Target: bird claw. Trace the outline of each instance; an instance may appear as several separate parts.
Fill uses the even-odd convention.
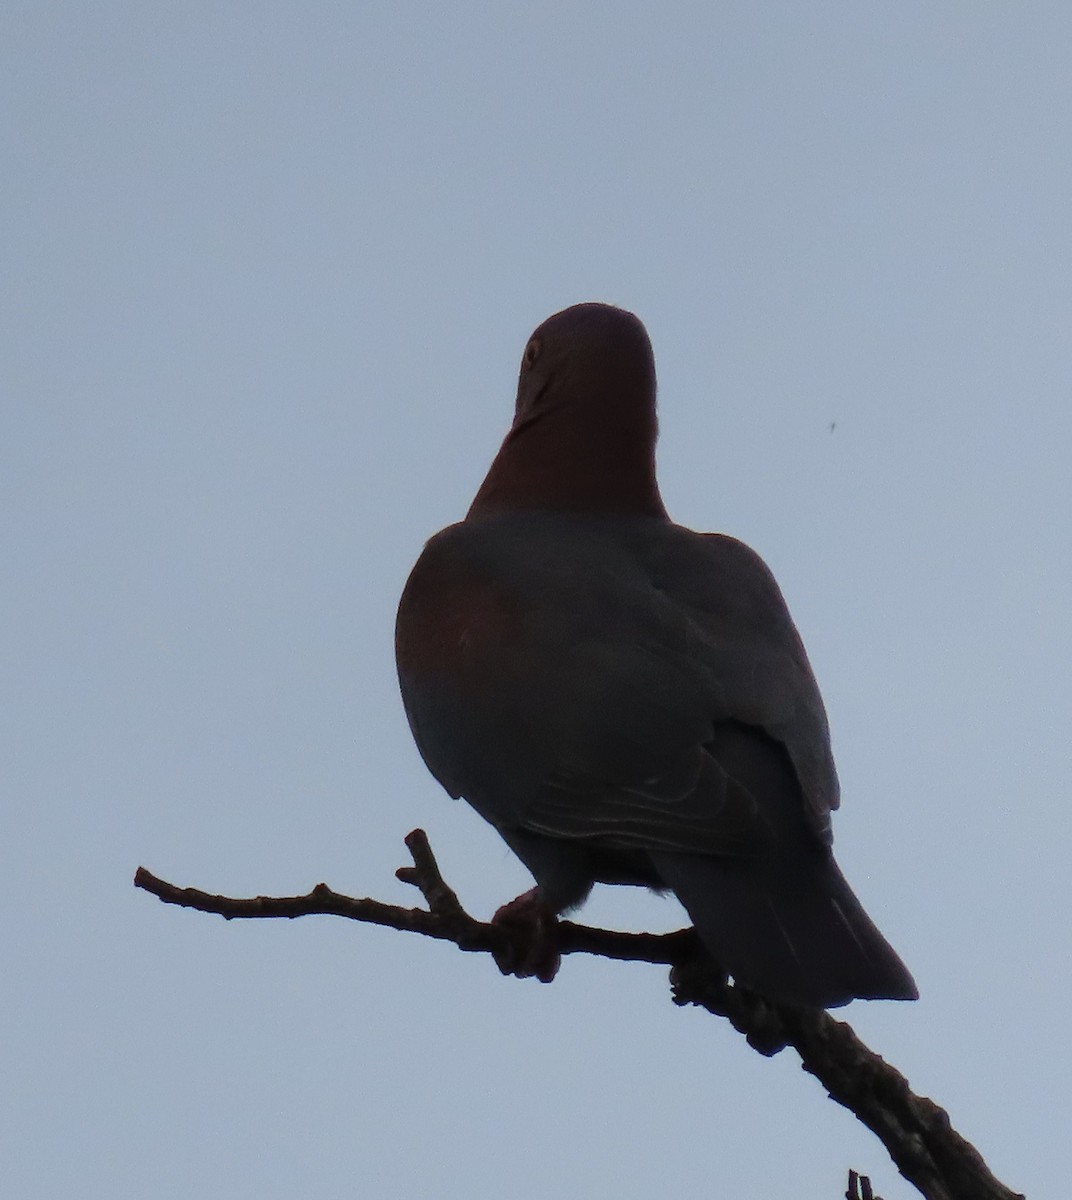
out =
[[[560,943],[557,914],[543,899],[538,888],[534,888],[499,908],[492,919],[492,924],[504,929],[510,935],[509,946],[494,953],[496,964],[504,975],[514,975],[519,978],[536,978],[548,984],[555,978],[561,964]]]

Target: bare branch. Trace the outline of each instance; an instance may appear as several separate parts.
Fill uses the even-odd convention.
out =
[[[558,925],[562,954],[585,953],[620,960],[670,965],[674,1003],[697,1005],[728,1019],[758,1052],[770,1056],[791,1045],[800,1056],[803,1069],[817,1077],[832,1098],[851,1111],[880,1138],[902,1175],[928,1200],[1025,1200],[994,1178],[978,1151],[952,1128],[948,1114],[930,1099],[913,1094],[904,1076],[863,1044],[848,1024],[835,1020],[825,1011],[775,1004],[730,981],[703,952],[692,928],[662,935],[621,933],[563,921]],[[424,831],[415,829],[405,840],[414,864],[397,870],[397,878],[419,889],[429,908],[408,908],[340,895],[321,882],[304,896],[233,898],[173,885],[139,867],[133,882],[168,903],[230,918],[292,918],[314,914],[333,915],[449,941],[465,951],[498,954],[509,950],[510,933],[501,926],[476,920],[465,911],[453,890],[444,882]],[[866,1196],[871,1182],[850,1171],[848,1196],[862,1186]]]
[[[849,1169],[848,1188],[846,1192],[846,1200],[882,1200],[882,1198],[874,1196],[870,1181],[867,1176],[860,1176],[856,1171]]]

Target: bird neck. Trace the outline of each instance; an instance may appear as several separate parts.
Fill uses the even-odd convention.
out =
[[[589,409],[579,413],[576,407],[563,404],[519,416],[502,445],[469,510],[469,518],[505,510],[544,510],[614,515],[668,517],[659,493],[655,472],[655,418],[652,412],[612,412],[603,417]]]

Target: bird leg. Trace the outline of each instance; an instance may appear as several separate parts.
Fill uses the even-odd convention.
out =
[[[510,935],[510,948],[493,956],[502,974],[512,974],[520,978],[534,977],[545,983],[552,982],[561,964],[560,940],[557,913],[546,903],[538,887],[532,889],[499,908],[491,920],[493,924],[506,930]]]

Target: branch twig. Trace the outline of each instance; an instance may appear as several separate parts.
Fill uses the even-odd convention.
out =
[[[902,1175],[928,1200],[1025,1200],[994,1178],[979,1152],[952,1128],[947,1112],[929,1099],[913,1093],[903,1075],[867,1048],[848,1025],[822,1011],[775,1004],[729,981],[704,954],[691,928],[664,935],[621,933],[563,921],[558,925],[562,954],[585,953],[620,960],[670,965],[673,1001],[680,1005],[695,1004],[729,1020],[759,1052],[769,1056],[791,1045],[800,1056],[803,1069],[817,1077],[832,1098],[851,1111],[880,1138]],[[341,895],[322,883],[303,896],[238,899],[175,886],[139,867],[133,882],[167,903],[235,918],[292,918],[316,914],[335,915],[453,942],[464,951],[497,953],[509,949],[510,933],[504,928],[471,917],[443,879],[424,831],[415,829],[405,840],[414,864],[397,870],[397,878],[419,889],[429,908],[408,908]]]
[[[859,1175],[856,1171],[850,1169],[848,1175],[848,1188],[845,1195],[845,1200],[881,1200],[881,1197],[875,1197],[868,1177]]]

